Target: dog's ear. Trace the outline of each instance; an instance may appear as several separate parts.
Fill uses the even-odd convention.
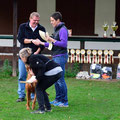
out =
[[[30,67],[28,64],[25,64],[25,65],[27,72],[29,71]]]

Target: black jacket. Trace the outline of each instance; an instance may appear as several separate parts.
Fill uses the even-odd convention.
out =
[[[40,54],[34,55],[34,54],[29,57],[27,62],[30,66],[30,67],[33,71],[37,79],[40,80],[44,75],[44,73],[55,68],[56,67],[60,66],[60,65],[52,60],[51,60],[48,58]]]
[[[51,86],[58,80],[60,79],[62,71],[61,71],[56,74],[52,73],[54,75],[46,76],[45,73],[47,72],[54,69],[54,68],[59,67],[60,67],[60,65],[56,63],[52,60],[51,60],[44,56],[40,54],[34,55],[34,54],[30,56],[27,61],[27,64],[29,64],[31,69],[32,69],[34,74],[35,74],[37,81],[38,79],[38,84],[37,82],[36,88],[43,90],[45,90]]]
[[[24,23],[19,26],[18,33],[18,40],[20,43],[20,49],[27,47],[30,47],[32,49],[33,53],[39,48],[37,47],[40,47],[42,51],[44,48],[44,46],[40,45],[41,46],[37,46],[32,43],[26,44],[24,44],[24,40],[25,38],[28,39],[38,39],[36,38],[41,39],[39,40],[46,42],[40,37],[39,32],[39,30],[41,30],[45,32],[45,28],[39,24],[38,25],[38,26],[34,32],[32,30],[29,25],[29,22],[25,22],[27,23]]]

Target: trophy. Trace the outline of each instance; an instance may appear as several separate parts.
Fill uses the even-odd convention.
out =
[[[47,41],[46,36],[47,34],[49,36],[48,32],[44,32],[40,30],[39,29],[39,34],[43,40],[44,40],[49,43],[48,50],[52,50],[53,45],[52,42],[48,41]]]
[[[80,50],[78,48],[76,51],[76,62],[80,63]]]
[[[103,37],[107,37],[107,31],[109,28],[109,24],[108,26],[107,21],[106,23],[105,21],[103,26],[104,32]]]
[[[104,56],[105,54],[104,59],[104,64],[108,64],[108,50],[104,50]]]
[[[73,49],[71,49],[70,53],[71,51],[71,63],[75,62],[75,50]]]
[[[112,37],[115,38],[116,36],[115,32],[118,28],[118,25],[116,25],[116,22],[113,22],[113,25],[111,26],[113,33],[112,32]]]
[[[97,51],[95,50],[92,51],[93,57],[92,63],[97,64],[97,58],[96,54],[97,56]]]
[[[68,36],[71,37],[72,35],[72,29],[69,29],[68,32]]]
[[[83,48],[81,51],[81,63],[85,63],[85,50]]]
[[[114,54],[113,50],[110,50],[109,53],[110,56],[109,63],[110,64],[114,63],[113,54]]]
[[[98,50],[98,64],[101,64],[102,62],[102,50]]]
[[[91,50],[87,50],[87,63],[91,63]]]

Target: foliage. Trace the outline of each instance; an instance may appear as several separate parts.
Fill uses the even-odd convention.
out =
[[[79,72],[80,68],[79,63],[74,63],[72,67],[69,65],[65,72],[65,77],[75,77],[78,72]]]
[[[11,67],[10,63],[8,59],[4,59],[6,60],[4,61],[3,66],[0,70],[0,75],[4,77],[8,77],[12,75],[12,65]]]

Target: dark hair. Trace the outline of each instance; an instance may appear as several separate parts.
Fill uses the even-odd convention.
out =
[[[58,18],[61,22],[62,20],[62,14],[60,12],[56,12],[54,13],[50,16],[56,20],[58,20]]]

